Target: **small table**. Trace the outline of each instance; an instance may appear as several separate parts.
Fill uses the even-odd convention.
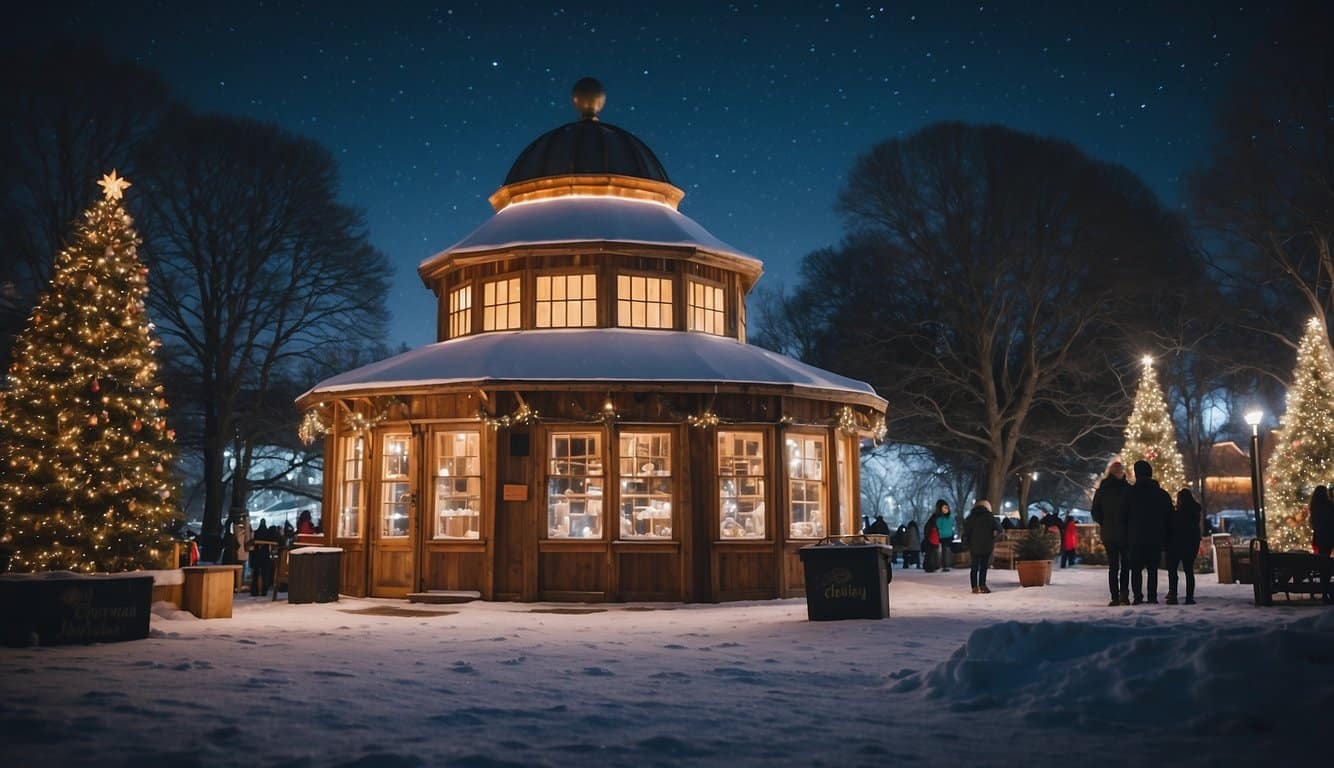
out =
[[[234,584],[243,566],[239,565],[215,565],[189,566],[182,569],[184,573],[183,609],[201,619],[232,618]]]

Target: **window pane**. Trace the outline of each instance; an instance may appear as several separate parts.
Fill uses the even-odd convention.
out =
[[[789,433],[785,441],[788,457],[788,476],[790,508],[789,533],[790,538],[820,538],[826,535],[827,515],[825,500],[827,490],[824,474],[825,440],[823,436]]]
[[[601,433],[551,433],[548,481],[548,538],[602,538],[602,502],[604,485],[600,446]]]
[[[434,539],[476,539],[480,537],[481,489],[480,432],[476,431],[436,432],[435,523]]]
[[[618,442],[618,466],[620,470],[620,512],[619,535],[620,539],[671,539],[673,529],[671,433],[634,433],[621,435]]]
[[[765,539],[765,484],[766,468],[763,449],[763,432],[718,432],[718,477],[720,497],[720,537]]]
[[[342,477],[337,535],[343,538],[359,538],[361,530],[360,526],[362,509],[362,479],[364,471],[364,437],[341,437]]]
[[[406,434],[386,434],[383,439],[383,447],[380,500],[381,504],[381,536],[388,538],[405,537],[409,535],[410,526],[411,496],[409,477],[410,458],[409,454],[410,436]]]
[[[690,291],[690,330],[720,335],[724,333],[725,324],[722,288],[692,281]]]

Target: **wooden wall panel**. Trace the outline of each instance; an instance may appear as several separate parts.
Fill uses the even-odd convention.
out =
[[[616,554],[618,583],[616,598],[622,600],[681,600],[681,556],[675,552],[648,553],[628,551],[623,551]]]
[[[363,597],[367,596],[367,564],[365,546],[360,543],[349,543],[344,540],[337,543],[343,550],[341,557],[340,591],[350,596]]]
[[[811,542],[789,544],[784,547],[781,557],[784,574],[784,582],[783,597],[801,597],[805,595],[804,568],[800,559],[799,550]]]
[[[584,551],[548,551],[539,553],[540,569],[539,592],[543,599],[568,599],[575,593],[607,597],[608,576],[607,569],[607,556],[606,552]]]
[[[714,598],[718,600],[767,599],[777,597],[779,590],[775,581],[776,571],[774,553],[769,548],[746,551],[715,550],[713,559],[714,569],[713,577],[715,592]]]
[[[426,589],[483,591],[483,571],[487,555],[484,549],[473,551],[458,551],[428,548],[425,566]]]

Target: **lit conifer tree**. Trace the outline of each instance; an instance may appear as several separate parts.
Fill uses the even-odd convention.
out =
[[[1186,483],[1182,456],[1178,450],[1175,427],[1172,421],[1150,357],[1146,356],[1143,362],[1143,377],[1136,395],[1132,412],[1125,433],[1125,445],[1121,455],[1128,473],[1128,478],[1133,482],[1133,464],[1141,459],[1147,461],[1153,466],[1153,477],[1175,499],[1176,494]]]
[[[1266,472],[1266,532],[1272,551],[1309,550],[1312,538],[1308,509],[1310,498],[1316,486],[1334,484],[1334,359],[1323,324],[1318,318],[1311,318],[1299,346],[1293,380],[1287,395],[1287,404],[1277,442]]]
[[[101,180],[104,197],[87,210],[69,246],[58,255],[51,285],[41,296],[15,346],[7,391],[0,392],[0,524],[5,546],[12,551],[11,570],[115,571],[160,566],[166,551],[168,525],[174,520],[176,488],[170,471],[175,451],[153,349],[159,345],[145,311],[148,272],[136,255],[139,238],[120,198],[128,183],[113,172]]]

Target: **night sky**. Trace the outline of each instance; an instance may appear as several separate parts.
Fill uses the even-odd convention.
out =
[[[571,85],[585,74],[600,78],[609,93],[602,119],[637,134],[657,153],[673,182],[687,193],[680,209],[725,241],[766,261],[765,287],[795,280],[802,255],[840,240],[841,227],[832,205],[854,158],[874,144],[940,120],[992,122],[1073,141],[1097,158],[1128,165],[1173,207],[1181,203],[1180,176],[1204,157],[1217,100],[1276,12],[1273,5],[1013,3],[864,3],[630,4],[426,3],[259,3],[240,0],[197,10],[194,3],[64,3],[20,12],[0,36],[6,45],[62,38],[91,39],[161,72],[178,97],[195,107],[272,121],[324,143],[341,162],[344,200],[366,211],[372,240],[394,264],[391,340],[415,346],[434,341],[434,299],[416,277],[416,264],[464,236],[492,213],[486,198],[498,187],[517,154],[540,133],[576,118],[568,100]]]

